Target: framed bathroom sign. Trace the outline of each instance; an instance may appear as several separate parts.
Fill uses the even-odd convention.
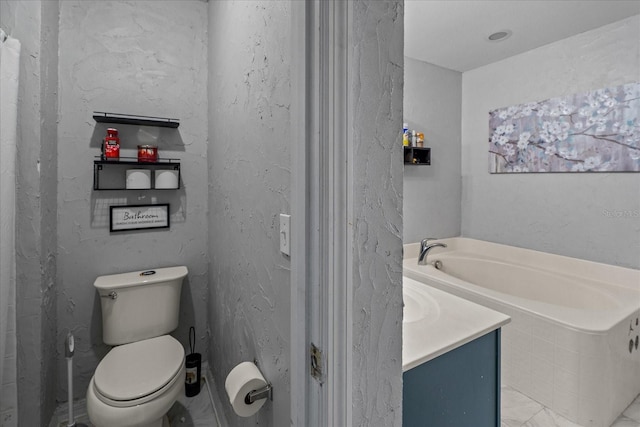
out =
[[[160,228],[170,228],[169,209],[169,204],[155,204],[153,205],[123,205],[110,207],[110,232]]]

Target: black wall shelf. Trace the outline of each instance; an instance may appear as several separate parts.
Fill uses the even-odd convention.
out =
[[[93,117],[96,122],[103,123],[125,124],[134,125],[150,126],[172,128],[178,128],[180,123],[179,119],[158,117],[133,115],[114,113],[94,111],[93,113]]]
[[[409,165],[431,165],[431,156],[430,154],[431,148],[427,147],[410,147],[404,146],[404,164]]]
[[[155,162],[140,162],[137,158],[121,157],[117,160],[109,160],[98,157],[94,161],[94,171],[93,186],[94,190],[124,190],[128,191],[163,190],[175,190],[180,188],[181,184],[181,174],[180,170],[181,166],[178,159],[159,159]],[[177,188],[154,188],[155,184],[153,181],[154,174],[152,172],[152,184],[150,189],[126,189],[126,170],[133,166],[139,169],[160,170],[174,170],[178,171],[178,184]],[[104,179],[100,179],[101,175],[106,175]]]

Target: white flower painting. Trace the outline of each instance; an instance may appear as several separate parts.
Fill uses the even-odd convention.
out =
[[[640,83],[635,82],[612,88],[601,89],[571,96],[524,104],[494,110],[489,113],[489,147],[490,159],[489,172],[494,173],[550,172],[640,172]]]

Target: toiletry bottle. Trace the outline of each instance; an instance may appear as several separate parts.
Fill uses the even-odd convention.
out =
[[[408,123],[403,123],[403,146],[409,146],[409,136]]]
[[[414,130],[413,129],[411,136],[411,144],[409,144],[413,147],[416,147],[417,145],[417,132]]]
[[[120,144],[120,140],[118,136],[118,131],[114,128],[107,128],[107,135],[104,140],[104,155],[106,159],[116,160],[119,159]]]

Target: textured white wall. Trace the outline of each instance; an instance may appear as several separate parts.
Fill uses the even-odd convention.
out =
[[[274,385],[274,401],[250,419],[239,419],[225,403],[226,414],[232,425],[289,425],[289,343],[290,293],[289,260],[278,252],[278,212],[288,212],[290,192],[289,146],[298,142],[289,140],[290,71],[289,39],[292,35],[289,19],[289,2],[210,2],[210,142],[209,151],[210,181],[211,325],[212,333],[211,360],[218,388],[223,393],[224,378],[233,366],[243,360],[257,359],[264,374]],[[402,121],[402,2],[357,1],[353,3],[352,34],[349,44],[354,151],[353,174],[353,276],[354,280],[353,377],[353,425],[401,425],[401,350],[402,150],[399,137]]]
[[[40,75],[41,79],[40,95],[42,100],[40,125],[41,133],[40,170],[32,173],[38,173],[40,181],[41,221],[40,285],[42,302],[41,307],[41,339],[42,351],[40,400],[42,407],[41,420],[47,423],[56,408],[56,393],[58,380],[58,373],[56,369],[56,357],[61,344],[57,340],[58,319],[57,314],[57,288],[56,284],[57,272],[57,199],[58,143],[57,130],[58,108],[58,60],[59,0],[41,1],[42,32],[41,37],[42,43]],[[31,413],[32,395],[23,394],[24,412]],[[24,372],[30,369],[30,362],[24,362]]]
[[[65,378],[66,366],[61,344],[69,329],[76,335],[75,373],[75,396],[83,397],[93,371],[108,349],[102,342],[100,301],[92,284],[97,276],[164,266],[187,265],[190,273],[182,288],[179,328],[173,333],[188,349],[188,327],[194,324],[197,332],[197,350],[206,354],[208,346],[207,321],[208,252],[207,245],[207,72],[207,4],[200,1],[62,1],[60,5],[58,200],[58,341],[61,354],[58,363],[59,378]],[[182,163],[182,189],[175,191],[92,191],[93,158],[98,155],[107,125],[95,123],[91,115],[93,110],[180,118],[182,123],[178,129],[115,125],[121,132],[121,155],[135,155],[135,146],[142,141],[156,141],[161,157],[179,158]],[[171,203],[171,229],[109,233],[109,205],[146,203]],[[66,400],[66,381],[59,381],[58,396],[60,401]]]
[[[426,146],[431,147],[432,162],[430,166],[417,166],[405,165],[404,170],[403,215],[404,243],[415,242],[427,237],[450,237],[459,236],[461,231],[461,128],[462,74],[411,58],[405,57],[404,76],[404,121],[409,123],[409,128],[425,132]]]
[[[292,35],[289,1],[209,1],[209,137],[208,155],[210,191],[209,216],[211,267],[209,316],[211,328],[210,356],[212,371],[230,425],[239,426],[261,425],[272,426],[290,425],[289,367],[290,343],[290,260],[279,252],[279,213],[289,213],[291,171],[290,146],[297,141],[290,141],[290,39]],[[263,374],[274,385],[274,401],[268,403],[253,417],[241,418],[231,411],[224,389],[224,381],[231,369],[240,362],[256,359]]]
[[[56,151],[57,147],[56,136],[57,30],[57,1],[1,1],[0,6],[0,26],[21,42],[18,130],[16,245],[17,284],[16,291],[18,390],[18,417],[21,425],[45,425],[55,408],[56,304],[55,276],[56,272]],[[11,425],[9,406],[15,410],[15,401],[0,395],[0,424]]]
[[[402,418],[402,227],[403,158],[401,142],[403,90],[403,1],[356,0],[352,2],[351,30],[349,43],[350,83],[350,117],[353,139],[352,237],[353,241],[352,273],[353,277],[353,426],[402,426]]]
[[[210,349],[218,386],[235,363],[257,357],[265,374],[279,391],[273,404],[262,410],[257,422],[269,425],[288,425],[289,263],[278,251],[277,214],[289,209],[289,75],[288,40],[290,34],[287,2],[211,3],[211,70],[206,74],[205,2],[110,2],[64,1],[60,5],[59,151],[45,149],[48,160],[58,163],[58,196],[57,200],[58,222],[58,333],[54,345],[59,351],[66,331],[73,330],[77,340],[75,397],[83,397],[90,376],[107,349],[101,342],[100,308],[92,284],[97,275],[170,264],[187,264],[191,273],[184,289],[178,337],[185,341],[185,329],[194,322],[204,337],[208,296],[213,339]],[[402,68],[402,9],[399,2],[360,1],[355,4],[353,55],[360,63],[352,68],[357,159],[354,165],[356,202],[354,206],[355,267],[354,380],[355,401],[354,424],[401,425],[401,213],[402,169],[398,130],[401,126]],[[177,133],[161,130],[158,135],[161,154],[182,158],[184,188],[175,193],[92,192],[92,157],[98,153],[105,126],[93,123],[90,112],[101,109],[122,112],[180,117],[183,123]],[[172,230],[125,234],[108,234],[108,205],[152,201],[172,203]],[[139,128],[120,126],[124,155],[137,143]],[[207,76],[212,77],[210,134],[213,140],[206,150]],[[207,296],[207,227],[211,225],[212,286]],[[205,166],[208,150],[212,216],[206,221],[207,185]],[[64,383],[57,390],[60,400],[66,399]],[[61,358],[57,376],[62,378],[66,369]],[[207,339],[200,338],[199,349],[208,348]],[[34,395],[48,386],[33,385]],[[42,370],[30,370],[39,378]],[[41,89],[34,83],[28,90]]]
[[[581,173],[489,175],[488,170],[488,112],[496,108],[608,87],[640,80],[640,15],[563,40],[463,74],[462,109],[462,165],[463,185],[462,208],[462,232],[464,236],[633,268],[640,268],[640,176],[636,173]],[[631,215],[609,217],[606,212],[627,212]]]

